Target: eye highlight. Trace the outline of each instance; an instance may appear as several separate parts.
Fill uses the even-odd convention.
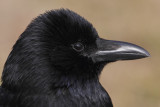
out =
[[[84,47],[82,43],[78,42],[74,44],[72,44],[72,47],[75,51],[80,52],[84,50]]]

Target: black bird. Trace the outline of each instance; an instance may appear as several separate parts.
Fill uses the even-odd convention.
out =
[[[97,32],[93,26],[89,22],[79,15],[72,11],[67,9],[61,9],[57,10],[52,10],[45,13],[39,16],[32,21],[26,29],[21,35],[15,44],[5,64],[4,69],[2,75],[2,84],[0,88],[0,107],[113,107],[111,100],[108,94],[102,86],[99,81],[99,76],[104,66],[108,63],[113,62],[119,60],[130,60],[142,58],[150,56],[148,52],[142,48],[133,44],[124,42],[108,40],[103,39],[99,37]]]

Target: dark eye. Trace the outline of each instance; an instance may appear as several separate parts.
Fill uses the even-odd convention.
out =
[[[72,47],[73,49],[79,52],[81,52],[84,48],[83,44],[82,44],[79,42],[78,42],[72,45]]]

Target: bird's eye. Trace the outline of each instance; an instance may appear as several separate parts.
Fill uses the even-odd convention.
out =
[[[82,44],[79,42],[78,42],[74,44],[73,43],[72,48],[78,52],[81,52],[84,48],[83,44]]]

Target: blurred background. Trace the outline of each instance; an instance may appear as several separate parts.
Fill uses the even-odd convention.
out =
[[[160,43],[160,0],[0,0],[0,76],[5,62],[10,52],[12,47],[21,33],[25,30],[26,26],[30,23],[30,21],[38,15],[43,13],[47,10],[63,8],[68,8],[76,12],[85,18],[92,23],[97,30],[100,36],[101,37],[112,40],[118,40],[130,42],[139,45],[143,47],[149,51],[152,56],[148,58],[130,61],[121,61],[109,64],[104,69],[100,78],[102,84],[111,96],[114,106],[115,107],[160,107]]]

